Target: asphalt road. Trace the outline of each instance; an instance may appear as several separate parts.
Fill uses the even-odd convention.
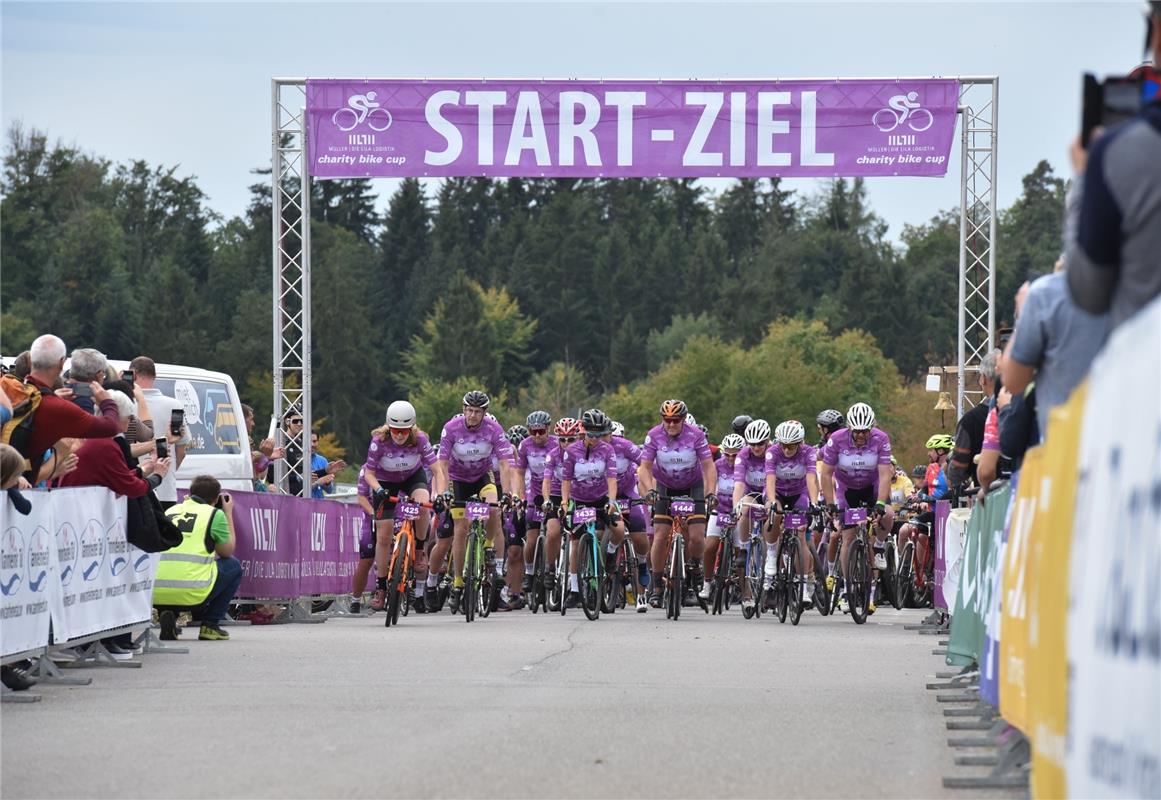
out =
[[[5,704],[0,719],[0,793],[4,797],[756,797],[979,797],[942,788],[942,775],[969,773],[954,766],[940,707],[924,685],[943,665],[933,638],[903,630],[927,613],[886,608],[860,627],[844,616],[824,618],[808,610],[799,626],[743,619],[737,608],[717,619],[690,608],[675,624],[653,609],[644,615],[622,612],[589,623],[578,610],[560,615],[498,614],[471,624],[445,614],[408,616],[396,629],[384,629],[381,616],[332,620],[320,625],[232,626],[230,642],[201,642],[187,629],[189,655],[146,654],[143,669],[84,669],[95,681],[88,687],[45,686],[39,704]]]

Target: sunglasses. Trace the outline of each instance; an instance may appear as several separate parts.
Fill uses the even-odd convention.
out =
[[[578,437],[559,437],[559,441],[563,444],[567,444],[572,443],[576,441]]]
[[[602,432],[586,432],[585,434],[586,438],[600,438],[606,434]]]
[[[390,427],[389,429],[392,434],[399,434],[401,435],[410,434],[411,430],[410,428],[402,428]]]
[[[534,436],[538,436],[547,434],[547,428],[537,428],[535,429],[530,429],[530,435]]]
[[[665,424],[675,424],[684,422],[684,417],[663,417],[662,419]]]
[[[289,420],[289,424],[296,425],[302,425],[304,421],[300,418],[295,418],[297,419],[293,419]]]

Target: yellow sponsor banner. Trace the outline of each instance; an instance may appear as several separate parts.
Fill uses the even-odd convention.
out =
[[[1069,606],[1070,558],[1075,507],[1080,431],[1088,385],[1082,385],[1072,395],[1068,402],[1052,410],[1042,454],[1039,487],[1029,487],[1037,495],[1029,555],[1029,599],[1026,697],[1028,731],[1033,753],[1031,785],[1033,798],[1062,798],[1067,796],[1065,767],[1068,715],[1067,611]]]
[[[1028,621],[1032,593],[1035,589],[1031,558],[1034,537],[1043,537],[1047,532],[1045,525],[1036,526],[1037,496],[1040,486],[1043,467],[1044,447],[1037,447],[1027,452],[1019,473],[1017,490],[1011,511],[1008,543],[1005,548],[1001,596],[1000,675],[1000,713],[1007,722],[1025,733],[1029,731],[1027,711]]]

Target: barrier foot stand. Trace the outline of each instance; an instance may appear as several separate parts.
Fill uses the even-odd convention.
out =
[[[343,595],[341,596],[336,596],[335,600],[331,607],[318,615],[327,618],[361,618],[372,615],[369,605],[365,606],[365,610],[357,613],[350,611],[350,605],[351,599],[350,595]]]
[[[177,646],[169,645],[161,641],[155,633],[152,627],[146,629],[134,642],[134,644],[142,647],[144,653],[189,654],[189,647]]]
[[[982,756],[961,756],[954,759],[955,764],[959,766],[982,766],[993,767],[997,765],[999,761],[998,756],[990,755]]]
[[[946,741],[949,747],[995,747],[996,743],[994,739],[990,737],[979,737],[977,738],[950,738]]]
[[[1002,777],[985,776],[981,777],[943,777],[943,784],[944,788],[975,789],[1013,789],[1026,788],[1029,780],[1025,777]]]
[[[32,703],[42,701],[42,695],[26,690],[15,691],[4,685],[0,685],[0,702],[5,703]]]
[[[284,622],[312,624],[323,623],[326,621],[326,617],[313,614],[310,607],[311,601],[308,599],[304,600],[300,598],[291,602],[282,613],[276,618],[275,622]]]
[[[39,684],[77,685],[91,685],[92,678],[82,677],[66,676],[47,654],[37,659],[37,667],[36,676]]]
[[[112,656],[99,640],[89,643],[86,652],[68,665],[68,669],[95,667],[140,668],[143,662],[136,660],[129,660],[119,661]]]
[[[977,703],[973,708],[949,708],[943,710],[943,715],[947,717],[977,717],[981,719],[986,719],[990,721],[995,719],[995,712],[991,707],[983,703]]]
[[[977,703],[979,700],[978,690],[972,691],[973,687],[968,687],[968,690],[962,694],[936,694],[936,701],[940,703],[949,703],[964,702]]]

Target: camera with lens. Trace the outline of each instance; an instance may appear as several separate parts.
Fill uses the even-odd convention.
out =
[[[1101,81],[1092,73],[1085,73],[1083,77],[1082,94],[1083,99],[1081,145],[1088,150],[1095,128],[1105,129],[1135,117],[1145,105],[1158,97],[1159,74],[1155,67],[1147,63],[1135,68],[1128,76],[1110,76]]]

